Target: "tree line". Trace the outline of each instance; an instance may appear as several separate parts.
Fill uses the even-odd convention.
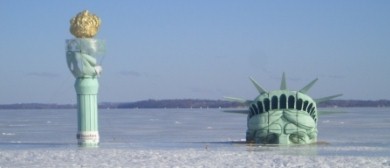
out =
[[[148,99],[150,100],[145,100],[133,102],[125,102],[121,103],[107,102],[99,103],[99,108],[109,109],[135,108],[246,108],[245,104],[223,100],[192,99],[174,99],[162,100]],[[390,100],[330,100],[330,101],[319,104],[318,107],[390,107]],[[74,104],[56,104],[34,103],[18,103],[16,104],[6,104],[0,105],[0,109],[74,109],[78,107]]]

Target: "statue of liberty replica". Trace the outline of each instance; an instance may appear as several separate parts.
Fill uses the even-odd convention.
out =
[[[78,130],[77,137],[79,146],[86,147],[97,147],[99,142],[98,121],[98,112],[97,97],[99,85],[98,78],[103,68],[98,64],[98,59],[104,52],[105,47],[104,42],[93,38],[98,32],[101,22],[100,18],[86,10],[79,13],[73,18],[70,21],[70,31],[76,38],[66,40],[66,59],[68,68],[76,79],[74,86],[77,94]]]
[[[260,94],[253,100],[248,100],[239,98],[227,97],[227,99],[245,104],[249,106],[249,110],[239,111],[234,111],[232,112],[242,113],[247,115],[247,124],[246,139],[247,143],[268,144],[295,145],[293,144],[309,144],[316,143],[318,131],[317,127],[318,117],[318,113],[317,104],[333,99],[342,95],[341,94],[315,99],[306,94],[318,79],[314,80],[298,91],[289,90],[287,86],[285,74],[283,73],[281,84],[279,90],[267,91],[254,80],[250,78],[252,82]]]

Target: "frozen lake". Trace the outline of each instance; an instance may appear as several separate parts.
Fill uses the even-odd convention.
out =
[[[246,128],[246,115],[229,113],[225,113],[218,109],[100,109],[99,114],[101,145],[96,149],[82,149],[77,146],[76,135],[77,127],[76,110],[0,110],[0,167],[144,167],[266,167],[390,167],[390,108],[340,108],[336,109],[319,109],[327,111],[340,111],[343,113],[320,115],[318,126],[320,144],[316,145],[292,146],[275,146],[245,145],[244,141]]]

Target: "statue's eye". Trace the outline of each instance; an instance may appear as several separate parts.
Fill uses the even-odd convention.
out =
[[[304,144],[308,143],[307,140],[308,142],[308,137],[305,133],[301,132],[298,132],[290,134],[289,138],[290,142],[292,142],[294,144]]]

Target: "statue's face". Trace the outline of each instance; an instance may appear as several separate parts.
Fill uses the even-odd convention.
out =
[[[254,141],[257,143],[268,144],[308,144],[316,141],[317,137],[317,131],[316,124],[312,117],[306,112],[292,109],[284,109],[282,110],[272,110],[268,112],[256,115],[252,117],[248,120],[248,126],[247,139]]]

